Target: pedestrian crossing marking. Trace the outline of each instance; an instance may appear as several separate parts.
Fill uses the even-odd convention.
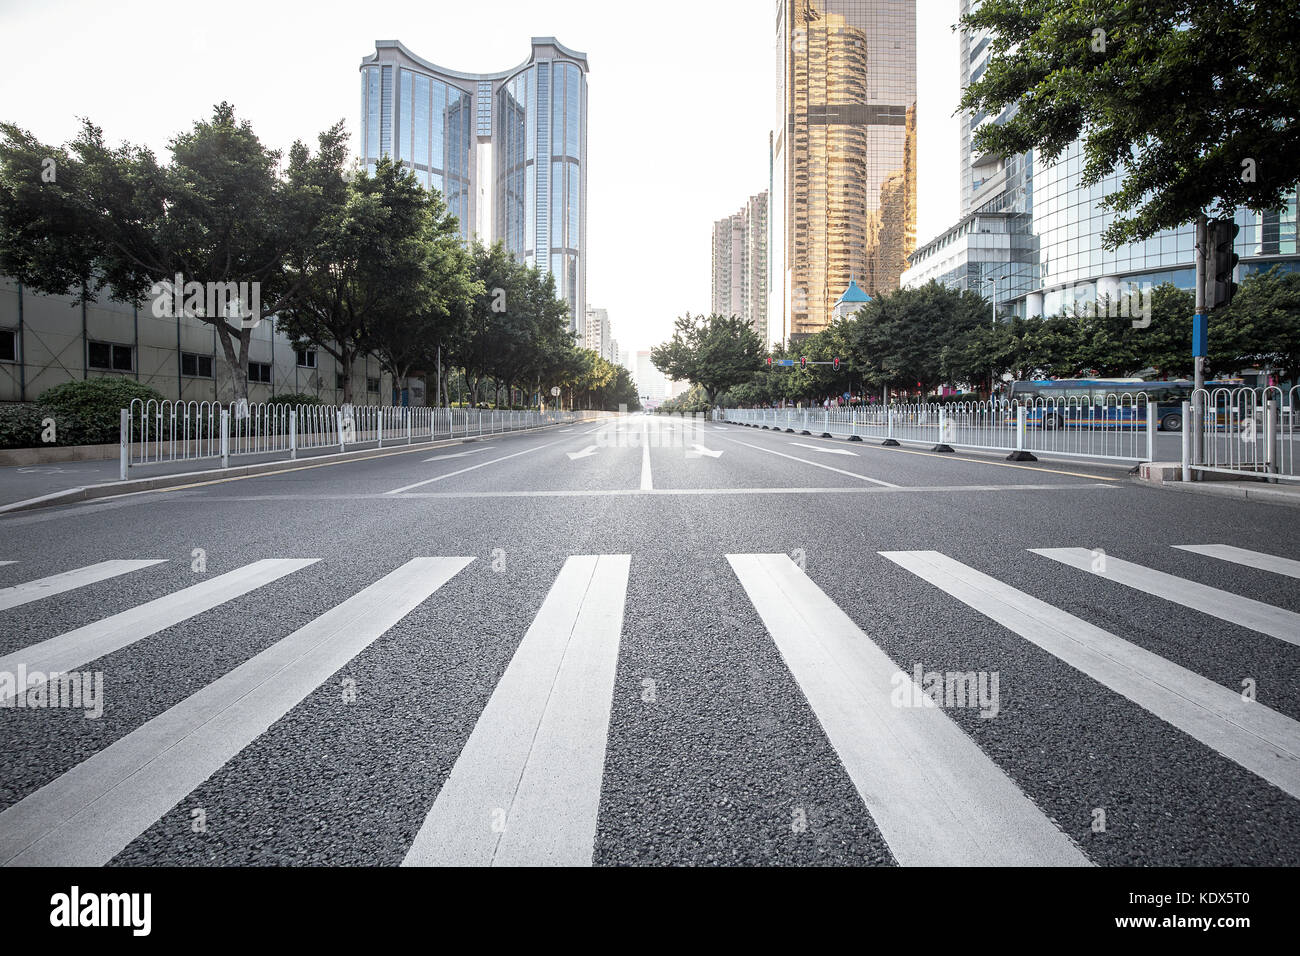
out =
[[[25,672],[65,673],[103,657],[281,578],[318,562],[314,559],[267,559],[256,562],[28,647],[0,658],[0,673],[17,673],[21,667]],[[0,700],[13,696],[0,691]]]
[[[1060,548],[1056,549],[1029,549],[1034,553],[1165,600],[1290,643],[1300,646],[1300,614],[1276,607],[1202,584],[1106,555],[1100,560],[1099,553],[1083,548]]]
[[[109,560],[78,569],[49,576],[0,590],[0,611],[5,611],[29,603],[166,562],[165,560]]]
[[[106,863],[346,664],[472,562],[472,558],[429,558],[413,559],[0,813],[0,865],[100,866]]]
[[[1179,550],[1211,557],[1249,567],[1295,578],[1300,578],[1300,561],[1220,544],[1196,545],[1174,546]]]
[[[883,556],[1231,760],[1290,794],[1300,799],[1300,723],[1284,715],[1068,613],[1017,590],[936,551],[880,552]]]
[[[902,865],[936,866],[949,865],[1090,865],[1085,855],[939,707],[895,707],[894,691],[900,668],[786,555],[739,554],[727,558],[896,859]]]
[[[630,555],[569,557],[489,700],[405,857],[404,866],[454,865],[587,866],[592,864],[609,723],[630,565]]]

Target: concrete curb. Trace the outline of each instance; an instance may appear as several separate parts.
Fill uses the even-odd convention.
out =
[[[540,426],[492,435],[473,436],[385,448],[374,448],[238,466],[164,475],[153,477],[78,487],[0,506],[0,516],[66,504],[105,498],[112,498],[197,484],[207,484],[270,473],[275,473],[424,452],[441,448],[487,441],[509,436],[541,432],[551,429],[580,425],[586,422],[569,422]]]
[[[1261,482],[1227,481],[1185,483],[1181,481],[1165,481],[1133,477],[1132,482],[1142,486],[1184,493],[1222,497],[1283,506],[1300,507],[1300,488],[1283,488]]]

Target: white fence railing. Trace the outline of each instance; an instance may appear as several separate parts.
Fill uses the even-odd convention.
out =
[[[1222,387],[1198,390],[1185,408],[1185,414],[1196,428],[1194,412],[1198,398],[1203,403],[1204,413],[1200,422],[1201,456],[1198,462],[1190,441],[1184,443],[1183,464],[1185,481],[1200,472],[1255,476],[1283,481],[1300,481],[1297,453],[1300,448],[1300,429],[1296,426],[1300,413],[1300,386],[1286,391],[1276,386],[1262,389]]]
[[[598,413],[519,411],[417,407],[300,405],[135,400],[121,412],[120,447],[120,477],[126,480],[132,468],[191,460],[219,459],[224,469],[232,456],[281,455],[294,460],[300,451],[370,446],[378,448],[518,431],[585,419]]]
[[[726,421],[806,434],[985,449],[1028,454],[1036,453],[1140,462],[1156,460],[1157,438],[1163,423],[1172,430],[1182,429],[1181,422],[1167,415],[1162,419],[1157,405],[1144,393],[1113,393],[1100,405],[1079,399],[1039,399],[1027,403],[1009,401],[847,406],[826,408],[734,409],[724,411]]]

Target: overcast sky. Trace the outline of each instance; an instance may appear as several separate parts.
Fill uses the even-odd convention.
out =
[[[774,0],[660,0],[651,4],[606,0],[492,0],[365,3],[313,0],[0,0],[0,117],[55,143],[69,139],[83,115],[100,125],[110,140],[145,144],[164,156],[169,139],[224,99],[232,102],[268,146],[284,149],[345,118],[355,143],[359,120],[359,62],[377,39],[398,39],[417,54],[450,69],[492,73],[525,61],[531,36],[550,36],[590,57],[588,303],[608,308],[620,346],[635,352],[669,337],[675,316],[709,311],[712,225],[768,184],[768,136],[775,114]],[[957,42],[952,30],[959,0],[918,0],[919,239],[928,240],[952,222],[957,213]]]

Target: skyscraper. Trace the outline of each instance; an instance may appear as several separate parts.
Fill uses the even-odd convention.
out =
[[[777,0],[777,123],[772,145],[773,176],[769,320],[774,338],[800,337],[826,327],[837,301],[854,280],[871,294],[895,288],[916,241],[916,0]]]
[[[472,74],[445,69],[415,55],[398,41],[376,41],[376,51],[361,62],[361,157],[370,171],[382,156],[388,155],[412,169],[421,183],[442,193],[461,226],[462,237],[490,243],[502,240],[516,259],[554,274],[557,293],[570,304],[571,329],[581,333],[586,310],[587,58],[550,38],[533,38],[530,58],[518,67],[500,73]]]
[[[741,316],[765,342],[768,334],[767,310],[768,306],[768,193],[764,192],[750,198],[737,214],[715,222],[713,232],[713,278],[711,311],[716,314]]]

